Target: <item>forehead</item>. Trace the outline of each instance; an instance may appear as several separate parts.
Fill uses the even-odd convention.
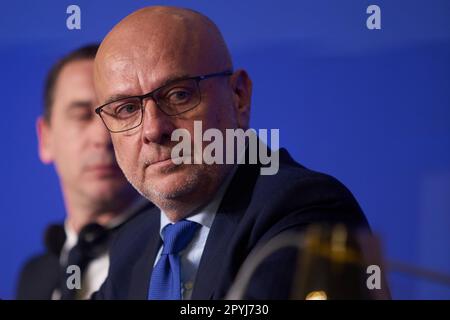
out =
[[[209,51],[205,37],[195,32],[190,33],[183,30],[177,33],[173,31],[164,33],[156,32],[147,36],[141,32],[137,35],[130,33],[114,35],[111,39],[106,39],[100,48],[95,61],[95,83],[100,103],[104,102],[114,95],[137,95],[146,93],[158,87],[169,78],[175,78],[181,75],[196,75],[209,73],[217,71],[212,65],[211,61],[217,60],[216,56]],[[134,41],[129,40],[135,37]]]
[[[75,105],[79,106],[83,105],[87,106],[91,105],[95,105],[97,101],[94,88],[93,77],[93,59],[84,59],[82,60],[78,60],[67,63],[61,70],[57,78],[53,92],[53,103],[52,107],[53,111],[52,114],[59,113],[58,111],[63,111],[68,109]]]
[[[70,62],[65,65],[61,70],[57,78],[55,85],[55,97],[63,95],[77,94],[81,91],[86,91],[93,90],[93,60],[85,59]]]
[[[158,87],[169,79],[176,78],[187,75],[195,75],[202,74],[208,68],[203,68],[198,62],[197,57],[184,50],[169,50],[165,47],[158,51],[151,48],[137,47],[121,52],[114,52],[105,56],[96,66],[95,74],[96,85],[100,97],[105,100],[108,96],[120,94],[129,95],[141,94],[152,90]]]

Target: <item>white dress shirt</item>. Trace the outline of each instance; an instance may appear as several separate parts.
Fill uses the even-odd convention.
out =
[[[224,181],[212,200],[197,213],[186,218],[187,220],[195,222],[201,225],[200,229],[196,233],[192,240],[185,249],[180,252],[181,272],[180,278],[181,282],[181,294],[183,300],[189,300],[191,297],[197,273],[205,245],[216,214],[225,193],[238,166],[235,166],[225,179]],[[162,231],[164,227],[170,224],[173,224],[167,217],[165,213],[161,210],[160,221],[160,235],[162,240],[164,240]],[[156,257],[154,267],[159,260],[162,250],[162,245]]]

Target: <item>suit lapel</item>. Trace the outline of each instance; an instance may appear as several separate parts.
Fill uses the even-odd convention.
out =
[[[259,173],[260,165],[253,165],[243,164],[239,166],[228,188],[220,205],[207,239],[198,270],[191,299],[212,299],[215,289],[214,284],[218,285],[220,281],[222,261],[228,246],[229,242],[248,206],[256,179]]]
[[[146,234],[147,237],[142,240],[145,244],[141,252],[143,253],[132,268],[128,298],[129,299],[142,300],[146,300],[148,295],[149,282],[150,280],[154,262],[158,251],[162,244],[160,236],[160,210],[155,206],[151,211],[144,214],[148,215]]]

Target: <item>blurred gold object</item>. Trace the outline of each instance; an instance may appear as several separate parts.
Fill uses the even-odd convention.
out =
[[[366,285],[367,275],[366,270],[368,266],[374,264],[382,267],[381,255],[375,253],[380,250],[378,241],[376,237],[366,232],[358,232],[358,230],[351,230],[340,224],[334,225],[313,225],[307,228],[304,234],[303,243],[297,257],[297,265],[292,288],[291,299],[310,300],[324,298],[319,293],[323,293],[326,300],[335,299],[380,299],[389,297],[382,292],[371,291]]]
[[[281,234],[262,246],[253,251],[240,271],[226,298],[234,300],[243,298],[254,272],[268,257],[285,248],[297,249],[297,258],[293,269],[291,291],[289,298],[296,300],[376,299],[389,299],[390,295],[384,276],[384,266],[379,239],[368,231],[349,228],[342,224],[331,225],[327,224],[309,226],[302,232]],[[368,277],[372,275],[367,273],[368,267],[375,265],[381,271],[380,278],[381,288],[374,290],[367,285]]]
[[[327,300],[327,295],[325,291],[312,291],[306,296],[305,300]]]

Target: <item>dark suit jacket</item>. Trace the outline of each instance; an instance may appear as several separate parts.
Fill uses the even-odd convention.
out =
[[[333,177],[309,170],[294,161],[285,149],[280,149],[279,173],[269,176],[260,175],[260,165],[240,164],[223,198],[210,231],[199,266],[191,299],[221,299],[225,297],[240,267],[253,249],[280,234],[288,231],[299,230],[313,223],[329,223],[342,222],[349,227],[359,227],[368,228],[367,222],[359,206],[350,192]],[[159,231],[160,225],[160,210],[155,207],[151,212],[137,216],[119,232],[112,247],[110,255],[110,268],[108,277],[98,292],[94,294],[94,299],[146,299],[153,266],[158,250],[162,244]],[[260,299],[288,299],[292,277],[285,277],[294,271],[296,259],[288,253],[270,258],[255,276],[245,297]]]
[[[61,273],[61,267],[59,261],[59,255],[47,251],[42,254],[34,256],[25,263],[20,273],[17,288],[16,299],[25,300],[50,300],[53,292],[59,285],[59,276]]]
[[[35,256],[26,261],[20,273],[16,291],[16,299],[25,300],[50,300],[54,291],[60,284],[61,267],[60,262],[60,254],[66,238],[63,225],[58,225],[52,225],[47,230],[45,237],[45,241],[46,252]],[[148,202],[148,205],[144,205],[139,207],[133,215],[138,215],[154,207],[152,203]],[[127,223],[125,222],[113,230],[107,247],[109,247],[113,240],[119,229]]]

